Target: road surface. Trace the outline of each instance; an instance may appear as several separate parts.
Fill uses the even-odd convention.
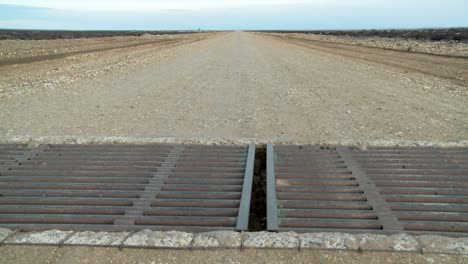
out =
[[[0,98],[0,138],[6,140],[17,137],[83,138],[110,137],[195,139],[200,141],[245,142],[360,144],[404,144],[410,142],[451,142],[468,145],[468,89],[464,81],[456,78],[465,76],[468,59],[453,58],[457,63],[443,56],[431,56],[423,69],[418,69],[413,54],[397,58],[375,49],[370,54],[326,45],[253,33],[229,32],[185,39],[180,43],[163,44],[157,47],[142,46],[98,51],[85,55],[86,66],[73,62],[73,57],[61,56],[47,60],[36,59],[29,63],[0,65],[1,87],[5,93],[14,88],[14,92]],[[445,76],[437,76],[438,68]],[[388,63],[397,60],[398,64]]]

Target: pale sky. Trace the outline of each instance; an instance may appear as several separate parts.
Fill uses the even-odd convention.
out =
[[[288,0],[132,0],[18,0],[0,0],[0,28],[46,29],[107,30],[123,29],[127,30],[214,29],[359,29],[445,27],[468,27],[468,0],[391,0]]]

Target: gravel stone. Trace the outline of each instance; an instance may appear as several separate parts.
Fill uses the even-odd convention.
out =
[[[343,233],[309,233],[307,234],[303,234],[299,235],[300,244],[300,248],[319,249],[329,249],[352,250],[359,250],[359,245],[358,241],[354,235]]]
[[[1,242],[6,238],[12,233],[15,231],[13,231],[8,229],[2,228],[0,228],[0,242]]]
[[[193,239],[193,234],[189,233],[174,231],[164,232],[147,230],[147,229],[138,232],[128,238],[124,243],[124,245],[129,246],[153,247],[170,248],[186,248],[190,247]]]
[[[5,241],[6,243],[17,244],[58,244],[64,240],[68,236],[74,232],[72,231],[46,230],[48,231],[34,232],[29,232],[19,233],[9,238]]]
[[[416,252],[420,250],[419,242],[413,237],[406,234],[397,234],[389,236],[384,235],[364,234],[362,235],[357,235],[359,242],[359,246],[361,250],[375,250],[405,252]]]
[[[256,233],[244,233],[244,241],[243,246],[246,248],[299,248],[299,242],[297,234],[293,232],[267,233],[269,232],[260,232]]]
[[[128,235],[130,233],[126,232],[111,233],[109,232],[93,232],[88,231],[84,232],[79,232],[74,234],[68,239],[63,244],[76,245],[96,245],[111,246],[120,245],[123,241]]]
[[[209,232],[197,234],[194,239],[193,247],[197,248],[223,247],[224,248],[240,248],[241,244],[241,234],[237,232],[229,231],[216,231],[214,232]]]
[[[417,238],[421,246],[422,251],[425,253],[442,253],[463,254],[468,254],[468,237],[454,238],[428,235],[424,235]]]

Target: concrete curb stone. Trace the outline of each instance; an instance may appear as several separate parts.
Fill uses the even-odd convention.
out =
[[[407,234],[386,235],[372,234],[325,233],[311,233],[297,234],[293,232],[250,232],[242,233],[231,231],[217,231],[201,233],[189,233],[174,231],[160,231],[142,230],[134,233],[124,232],[95,232],[87,231],[83,232],[52,230],[29,232],[18,232],[0,227],[0,243],[4,245],[13,244],[18,245],[89,246],[127,247],[182,249],[279,249],[330,250],[403,252],[424,253],[468,255],[468,237],[448,237],[433,235],[412,236]]]
[[[283,249],[299,248],[299,240],[297,234],[293,232],[282,232],[278,233],[260,232],[255,233],[244,233],[244,240],[243,247],[246,248],[285,248]]]
[[[99,136],[95,137],[59,136],[52,136],[34,137],[26,135],[16,135],[14,136],[0,136],[0,143],[15,143],[20,144],[22,143],[31,144],[31,146],[37,146],[41,144],[132,144],[190,144],[213,145],[264,144],[273,143],[279,145],[306,144],[325,145],[356,146],[356,147],[369,146],[409,146],[454,147],[464,147],[468,146],[468,140],[454,141],[440,141],[436,142],[432,141],[396,140],[372,140],[366,141],[342,140],[339,144],[335,141],[320,141],[314,142],[299,140],[291,140],[278,137],[268,138],[196,138],[174,137],[129,137],[115,136],[109,137]]]
[[[350,234],[340,233],[308,233],[304,234],[301,234],[298,236],[300,241],[300,249],[327,249],[350,250],[359,250],[359,242],[356,236]]]
[[[423,253],[442,253],[459,254],[463,254],[468,255],[468,237],[464,237],[456,238],[437,236],[429,235],[422,235],[417,238],[420,244]]]
[[[2,242],[13,233],[15,232],[13,231],[8,229],[2,228],[0,228],[0,242]]]
[[[39,244],[58,245],[64,241],[69,236],[75,232],[73,231],[48,230],[47,231],[31,232],[24,232],[18,233],[9,238],[4,241],[4,243],[17,244]]]
[[[215,231],[213,232],[208,232],[204,233],[196,234],[195,235],[192,247],[196,249],[197,248],[219,248],[217,247],[226,248],[241,248],[241,233],[236,232],[232,231]]]
[[[174,231],[163,232],[159,231],[153,231],[146,229],[129,236],[123,243],[123,246],[135,246],[144,247],[167,248],[191,248],[192,242],[194,235],[191,233],[189,233]]]
[[[87,231],[83,232],[78,232],[74,234],[70,237],[63,243],[66,245],[89,245],[110,246],[117,246],[121,245],[124,240],[130,233],[126,232],[94,232]]]
[[[364,234],[357,235],[359,243],[359,247],[361,250],[380,251],[410,252],[418,252],[421,250],[420,246],[418,242],[414,237],[407,234],[397,234],[388,236],[386,235]]]

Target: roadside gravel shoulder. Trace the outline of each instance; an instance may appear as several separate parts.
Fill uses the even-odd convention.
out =
[[[362,37],[340,36],[313,34],[291,33],[267,33],[276,36],[281,36],[302,39],[306,39],[346,44],[368,47],[372,47],[379,48],[413,52],[451,56],[462,57],[468,57],[468,43],[455,41],[431,41],[410,39],[394,38],[372,37]]]
[[[215,33],[206,33],[202,34],[149,36],[133,37],[98,38],[71,40],[33,40],[29,41],[19,40],[8,40],[0,41],[0,53],[8,54],[0,58],[0,100],[21,96],[37,94],[45,90],[63,89],[72,84],[84,80],[96,79],[111,74],[118,74],[151,63],[161,62],[173,56],[175,47],[188,45],[211,37]],[[52,56],[50,60],[46,59],[26,64],[1,65],[2,59],[33,59],[38,56]],[[77,54],[66,55],[70,52],[77,52]],[[65,54],[62,58],[61,54]]]

